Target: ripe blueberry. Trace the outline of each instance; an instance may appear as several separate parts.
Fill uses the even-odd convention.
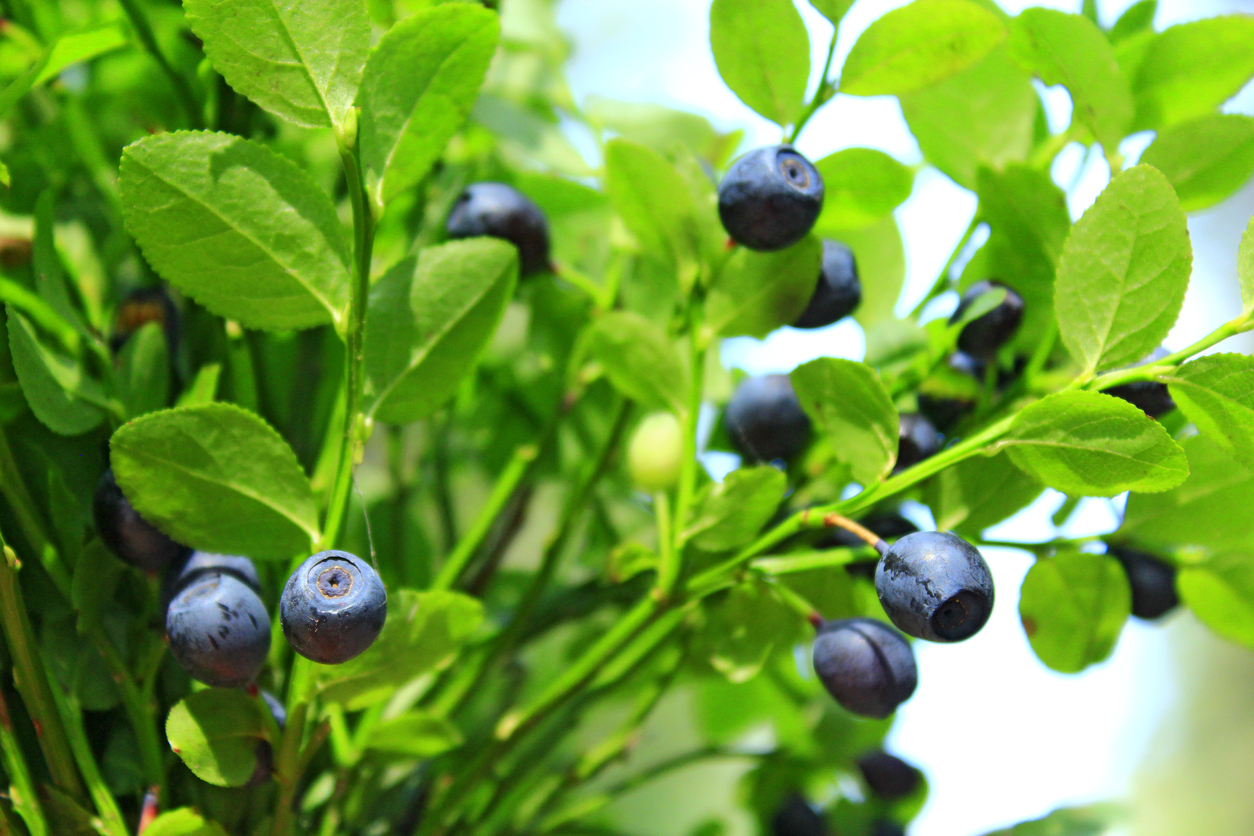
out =
[[[172,540],[141,517],[122,492],[111,469],[107,469],[101,477],[93,498],[93,517],[96,529],[105,545],[119,557],[135,566],[148,572],[159,571],[185,554],[186,549]]]
[[[1106,394],[1122,399],[1139,408],[1151,418],[1157,418],[1175,409],[1175,404],[1169,392],[1167,384],[1156,381],[1136,381],[1101,390]],[[1170,353],[1160,345],[1149,357],[1133,365],[1139,366],[1160,360]]]
[[[857,764],[865,782],[874,796],[886,801],[892,801],[907,797],[915,792],[922,780],[922,774],[916,767],[897,757],[881,750],[875,750],[865,754],[858,759]]]
[[[1150,620],[1159,618],[1178,606],[1179,598],[1176,586],[1176,567],[1148,553],[1120,546],[1110,546],[1107,551],[1120,561],[1128,577],[1132,598],[1131,610],[1133,615],[1142,619]]]
[[[168,292],[163,287],[142,287],[133,291],[121,302],[116,311],[110,345],[116,353],[132,335],[148,322],[155,322],[161,325],[166,337],[167,347],[171,356],[176,353],[181,327],[179,312]]]
[[[957,345],[960,350],[977,357],[987,358],[993,355],[1015,335],[1022,321],[1024,310],[1024,300],[1019,294],[1000,281],[986,280],[973,284],[963,296],[950,321],[956,324],[978,298],[998,287],[1005,290],[1005,297],[997,306],[967,323],[959,334]]]
[[[672,413],[655,413],[644,418],[633,434],[628,446],[628,468],[634,482],[640,489],[652,492],[666,490],[672,487],[678,479],[683,459],[683,429],[678,419]]]
[[[215,687],[240,687],[252,682],[265,664],[270,645],[270,620],[263,603],[254,589],[233,574],[219,571],[209,571],[186,584],[172,599],[166,613],[166,633],[173,656],[193,678]]]
[[[321,664],[339,664],[357,656],[372,644],[383,627],[386,616],[386,592],[379,577],[371,566],[348,552],[331,550],[315,554],[302,563],[287,581],[280,600],[280,619],[286,639],[298,653]]]
[[[820,629],[813,648],[813,660],[816,674],[837,702],[852,713],[879,719],[886,717],[912,695],[917,685],[917,670],[912,651],[902,635],[881,622],[866,617],[826,622]]]
[[[803,410],[787,375],[768,375],[763,377],[747,378],[741,383],[726,407],[724,418],[731,441],[743,458],[749,461],[789,460],[804,450],[810,440],[811,428],[809,419]]]
[[[722,179],[718,191],[719,213],[723,226],[732,239],[751,250],[766,251],[780,250],[798,242],[810,232],[822,208],[824,189],[822,178],[810,161],[786,144],[756,149],[738,159]]]
[[[449,237],[456,239],[481,236],[496,237],[513,243],[519,251],[520,275],[527,276],[550,268],[550,248],[548,222],[542,210],[526,196],[509,185],[493,182],[482,182],[469,185],[459,197],[447,219],[446,230]]]
[[[919,413],[905,413],[900,415],[899,428],[899,443],[897,459],[893,473],[900,472],[930,457],[940,451],[944,440],[932,423]]]
[[[794,793],[783,802],[771,820],[771,831],[774,836],[827,836],[828,830],[824,818],[799,794]]]
[[[217,572],[233,575],[260,594],[261,588],[261,581],[252,560],[244,557],[211,553],[196,550],[186,555],[178,562],[172,564],[166,575],[162,590],[163,608],[168,608],[169,603],[180,590],[197,579],[212,572]]]
[[[892,622],[907,635],[938,642],[956,642],[970,637],[981,629],[991,613],[994,600],[994,586],[989,568],[980,553],[963,539],[949,532],[920,532],[903,537],[893,544],[877,565],[875,581],[880,602]]]
[[[823,242],[821,269],[816,288],[806,308],[793,325],[797,328],[809,329],[825,327],[853,313],[861,301],[862,291],[854,252],[845,244],[826,238]]]
[[[984,387],[986,361],[957,350],[949,355],[940,374],[955,379],[951,390],[929,389],[927,382],[917,395],[918,409],[940,432],[948,432],[964,417],[975,409],[977,403],[975,395]],[[958,387],[959,382],[966,385],[964,389]]]

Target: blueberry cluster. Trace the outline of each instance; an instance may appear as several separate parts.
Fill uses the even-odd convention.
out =
[[[139,515],[108,470],[101,478],[93,502],[94,523],[103,542],[123,560],[153,575],[164,571],[163,596],[166,635],[172,655],[191,677],[217,688],[251,686],[266,663],[271,643],[271,618],[262,599],[262,580],[253,562],[246,557],[193,551],[176,543]],[[369,564],[344,551],[325,551],[308,558],[289,578],[280,598],[280,618],[285,637],[298,653],[323,664],[339,664],[360,654],[375,641],[386,619],[386,592],[379,576]]]

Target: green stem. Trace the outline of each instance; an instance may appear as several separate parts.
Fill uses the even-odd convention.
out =
[[[38,645],[23,600],[17,576],[19,564],[15,555],[0,536],[0,549],[3,553],[0,563],[0,620],[12,659],[15,682],[36,727],[37,736],[54,783],[79,803],[86,801],[87,793],[79,774],[67,734],[56,705],[46,672],[37,654]]]
[[[787,140],[788,144],[795,144],[803,129],[820,107],[836,94],[837,86],[827,79],[833,62],[839,31],[839,21],[834,26],[825,61],[819,79],[819,85],[812,99],[806,105]]]
[[[111,791],[103,781],[83,727],[81,709],[75,701],[54,689],[52,694],[63,721],[70,747],[81,770],[98,814],[98,819],[103,829],[104,836],[130,836],[128,829]]]
[[[353,471],[360,445],[364,442],[365,429],[359,413],[364,383],[364,346],[365,324],[370,286],[370,276],[376,219],[367,196],[359,160],[354,128],[351,138],[337,131],[341,159],[348,183],[354,223],[355,273],[345,332],[345,374],[346,394],[343,435],[321,548],[331,548],[335,544],[350,502]]]
[[[48,836],[50,831],[41,809],[33,780],[22,749],[14,733],[8,708],[3,693],[0,689],[0,753],[3,757],[3,766],[10,783],[9,796],[14,808],[25,823],[31,836]]]
[[[698,463],[697,456],[697,429],[704,388],[704,371],[707,346],[698,335],[700,323],[694,320],[689,322],[689,348],[690,384],[689,401],[683,419],[683,446],[680,473],[674,517],[672,524],[673,556],[672,566],[663,566],[658,578],[657,591],[664,597],[671,596],[676,592],[682,568],[679,564],[686,540],[685,532],[695,492]]]
[[[186,113],[190,125],[194,130],[205,127],[200,106],[189,83],[171,64],[162,51],[153,30],[144,13],[135,0],[118,0],[123,8],[135,29],[142,44],[157,63],[172,85],[175,94]]]
[[[910,318],[918,318],[927,304],[949,289],[950,281],[950,272],[957,260],[962,254],[971,238],[982,223],[982,219],[978,207],[968,227],[928,292],[910,313]]]
[[[65,599],[70,600],[71,582],[69,572],[62,562],[58,552],[45,531],[34,501],[27,488],[13,455],[3,428],[0,428],[0,492],[8,502],[31,549],[38,555],[41,564]]]
[[[1250,330],[1254,327],[1254,316],[1244,314],[1222,325],[1204,338],[1185,348],[1152,363],[1119,370],[1096,377],[1080,378],[1085,389],[1100,391],[1126,383],[1152,379],[1172,371],[1183,361],[1187,360],[1222,341]]]
[[[458,529],[451,480],[451,463],[449,445],[454,420],[451,405],[437,427],[435,421],[430,422],[429,426],[433,426],[435,431],[431,441],[433,446],[432,459],[434,474],[433,484],[442,535],[443,547],[447,550],[454,549],[459,541]]]
[[[124,661],[99,624],[87,627],[87,635],[104,660],[118,688],[121,702],[135,733],[139,748],[141,766],[147,786],[159,788],[163,798],[166,792],[161,754],[161,745],[157,732],[156,721],[152,707],[144,698],[132,677]]]
[[[654,496],[654,510],[658,541],[658,558],[657,589],[660,594],[666,595],[680,575],[679,554],[675,546],[674,522],[671,518],[669,496],[665,491],[658,491]]]
[[[300,773],[301,749],[309,708],[309,702],[301,699],[290,712],[280,743],[275,773],[280,788],[276,798],[271,832],[273,836],[290,836],[294,826],[294,800]]]
[[[701,761],[719,758],[745,758],[752,759],[762,757],[753,753],[733,751],[720,746],[708,745],[663,760],[607,788],[605,792],[609,797],[618,797],[666,774]]]

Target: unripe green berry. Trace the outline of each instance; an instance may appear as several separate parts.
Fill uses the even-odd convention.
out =
[[[632,479],[639,488],[650,492],[666,490],[674,486],[678,479],[681,470],[683,450],[683,429],[678,419],[672,413],[655,413],[645,417],[636,429],[630,441],[628,449],[628,466]]]

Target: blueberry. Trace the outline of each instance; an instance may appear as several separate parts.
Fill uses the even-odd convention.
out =
[[[167,608],[173,597],[186,585],[211,572],[219,572],[233,575],[260,594],[261,588],[261,581],[252,560],[244,557],[211,553],[197,550],[189,553],[180,561],[173,564],[167,572],[162,591],[163,608]]]
[[[824,818],[799,794],[794,793],[783,802],[771,820],[771,831],[774,836],[826,836],[828,830]]]
[[[880,602],[892,622],[908,635],[937,642],[956,642],[970,637],[981,629],[991,613],[994,600],[994,586],[989,568],[980,553],[963,539],[949,532],[921,532],[905,536],[893,544],[877,565],[875,581]]]
[[[1169,393],[1167,384],[1155,381],[1136,381],[1101,390],[1106,394],[1122,399],[1139,408],[1151,418],[1157,418],[1175,409],[1176,405]],[[1169,355],[1168,351],[1160,346],[1145,359],[1135,364],[1134,367],[1157,361]]]
[[[105,545],[119,557],[135,566],[148,572],[157,572],[187,553],[186,549],[172,540],[141,517],[121,491],[110,468],[101,477],[93,499],[93,519],[98,533]]]
[[[386,616],[386,591],[374,568],[348,552],[331,550],[315,554],[302,563],[287,581],[280,600],[280,619],[286,639],[298,653],[321,664],[339,664],[357,656],[372,644],[383,627]]]
[[[943,441],[942,437],[930,421],[919,413],[905,413],[900,415],[899,428],[899,443],[897,459],[893,472],[898,473],[930,457],[940,451]]]
[[[880,719],[885,718],[912,695],[917,685],[917,670],[911,649],[902,635],[883,623],[870,618],[855,618],[824,623],[820,630],[813,647],[813,658],[816,674],[838,703],[854,714]]]
[[[878,819],[872,823],[868,836],[905,836],[905,830],[899,823],[886,819]]]
[[[1132,598],[1131,613],[1138,618],[1149,620],[1160,618],[1178,606],[1180,602],[1176,585],[1176,570],[1174,566],[1148,553],[1120,546],[1110,546],[1107,551],[1120,561],[1128,577]]]
[[[181,323],[178,309],[168,292],[163,287],[142,287],[133,291],[121,302],[116,311],[110,345],[116,353],[134,333],[151,321],[161,325],[166,337],[167,347],[171,356],[176,353],[181,329]]]
[[[820,174],[810,162],[788,144],[757,149],[736,160],[722,180],[718,188],[719,215],[725,229],[732,239],[751,250],[766,251],[780,250],[798,242],[810,232],[822,208],[824,187]]]
[[[548,222],[542,210],[526,196],[509,185],[493,182],[482,182],[469,185],[459,197],[447,219],[446,230],[449,237],[456,239],[483,236],[496,237],[513,243],[519,251],[520,274],[525,276],[550,269],[550,248]]]
[[[825,239],[823,243],[821,269],[816,288],[806,308],[793,325],[797,328],[809,329],[825,327],[853,313],[861,301],[862,291],[854,252],[843,243]]]
[[[791,459],[804,450],[810,441],[811,427],[809,419],[803,410],[787,375],[770,375],[744,379],[727,405],[724,418],[732,443],[744,459],[753,462]]]
[[[270,742],[266,740],[258,740],[255,750],[257,762],[254,772],[246,786],[259,786],[269,781],[273,774],[274,767],[273,748]],[[268,691],[261,690],[259,695],[271,713],[279,730],[283,730],[286,723],[286,710],[284,704]]]
[[[226,572],[210,571],[187,583],[172,599],[166,613],[166,633],[173,656],[193,678],[215,687],[241,687],[252,682],[265,664],[270,645],[270,620],[263,603],[254,589],[234,575]]]
[[[897,757],[881,750],[875,750],[865,754],[858,759],[857,764],[866,784],[874,796],[886,801],[895,801],[909,796],[917,790],[922,780],[922,773],[916,767]]]
[[[973,356],[987,358],[992,356],[1014,336],[1022,321],[1024,310],[1024,300],[1019,294],[1000,281],[987,280],[974,283],[963,296],[950,321],[955,324],[978,298],[998,287],[1005,290],[1005,297],[997,306],[967,323],[960,332],[957,344],[960,350]]]
[[[942,374],[957,378],[957,383],[963,383],[965,378],[971,381],[965,385],[972,390],[969,397],[956,391],[959,387],[953,384],[951,392],[925,388],[918,393],[917,398],[919,412],[923,415],[941,432],[948,432],[964,417],[972,412],[977,404],[976,393],[983,388],[987,365],[986,361],[957,350],[947,357]]]

